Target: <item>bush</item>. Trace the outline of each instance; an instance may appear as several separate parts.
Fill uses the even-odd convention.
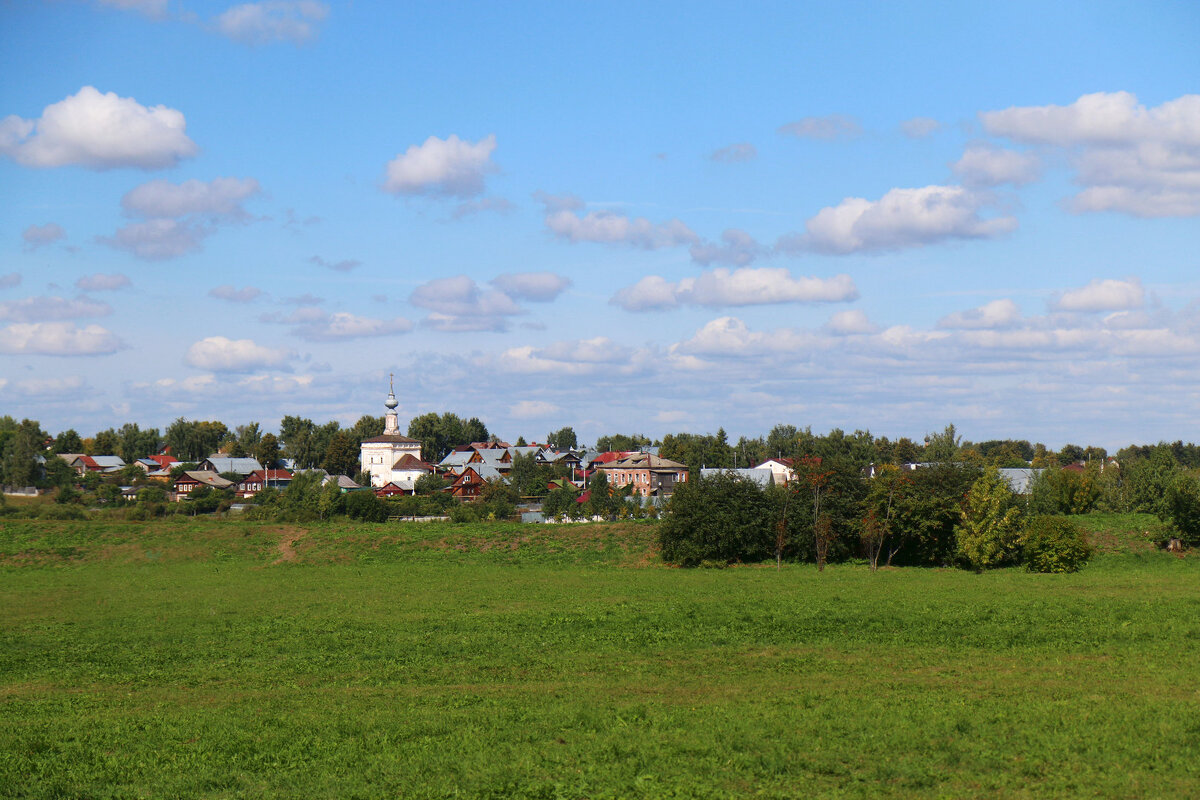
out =
[[[83,520],[87,518],[83,509],[76,505],[47,504],[40,507],[38,511],[38,518],[48,520]]]
[[[390,512],[390,508],[387,502],[376,496],[372,491],[353,491],[345,495],[344,511],[350,518],[367,522],[386,522]]]
[[[1091,557],[1093,550],[1083,531],[1066,518],[1059,516],[1039,516],[1031,519],[1022,534],[1021,541],[1027,568],[1030,572],[1051,573],[1066,573],[1078,571]]]
[[[1192,546],[1200,544],[1200,481],[1186,472],[1175,475],[1166,492],[1160,517],[1174,527],[1183,543]]]
[[[957,554],[965,565],[977,571],[1000,566],[1016,561],[1019,554],[1020,510],[1016,504],[1016,499],[1008,484],[999,474],[995,467],[989,467],[970,489],[960,512],[960,523],[955,529]]]
[[[719,474],[710,478],[703,477],[677,485],[660,528],[660,541],[663,560],[685,566],[696,566],[708,561],[760,561],[772,555],[772,508],[764,492],[757,484],[725,474]]]

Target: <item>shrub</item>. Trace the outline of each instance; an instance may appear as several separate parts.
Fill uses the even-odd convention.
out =
[[[1089,559],[1093,552],[1084,532],[1063,516],[1039,516],[1031,519],[1022,534],[1021,541],[1027,568],[1030,572],[1051,573],[1066,573],[1078,571]]]
[[[390,512],[390,508],[387,502],[377,497],[372,491],[354,491],[345,495],[345,512],[350,518],[368,522],[386,522]]]
[[[973,485],[968,493],[960,513],[960,523],[955,529],[957,552],[960,559],[968,566],[976,570],[1000,566],[1015,561],[1019,554],[1020,512],[1011,488],[994,467],[989,467]]]
[[[38,511],[38,517],[42,519],[51,520],[82,520],[87,518],[83,509],[76,505],[47,504],[40,507]]]
[[[771,556],[773,546],[771,505],[762,489],[757,484],[722,473],[710,478],[700,478],[677,485],[660,528],[660,540],[663,560],[685,566],[696,566],[706,561],[759,561]]]
[[[1200,544],[1200,481],[1191,475],[1182,472],[1174,476],[1165,494],[1160,518],[1169,523],[1174,527],[1183,543],[1190,545]]]

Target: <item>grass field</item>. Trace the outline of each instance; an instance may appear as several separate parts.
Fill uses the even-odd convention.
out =
[[[1049,576],[1008,569],[980,575],[954,570],[894,569],[873,574],[861,565],[678,570],[662,566],[653,552],[653,524],[566,526],[341,525],[285,527],[238,522],[72,523],[0,520],[0,796],[45,798],[410,797],[1196,797],[1200,789],[1200,559],[1152,551],[1149,518],[1096,516],[1085,520],[1107,551],[1077,575]]]

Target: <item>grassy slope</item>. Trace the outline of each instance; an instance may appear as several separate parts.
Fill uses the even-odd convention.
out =
[[[305,529],[235,523],[0,523],[0,788],[5,796],[138,797],[191,796],[464,797],[793,796],[1189,796],[1200,779],[1200,561],[1140,549],[1142,519],[1088,519],[1112,547],[1081,575],[1041,576],[1010,570],[978,575],[951,570],[891,570],[872,575],[860,566],[685,571],[657,567],[652,554],[653,526],[321,526]]]

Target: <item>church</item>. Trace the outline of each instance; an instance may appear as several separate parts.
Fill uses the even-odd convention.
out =
[[[413,486],[418,478],[433,471],[432,467],[421,460],[421,441],[400,434],[396,409],[398,404],[392,383],[385,404],[387,410],[383,435],[362,440],[360,447],[360,470],[369,473],[372,487],[381,488],[391,483],[411,492]]]

